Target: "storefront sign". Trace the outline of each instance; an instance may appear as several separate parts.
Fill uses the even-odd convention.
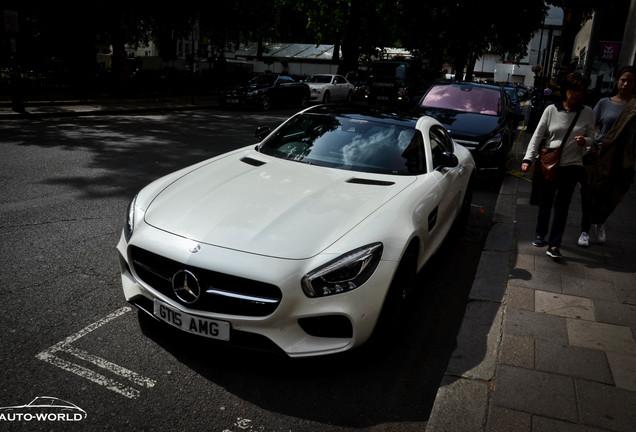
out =
[[[600,61],[610,62],[614,62],[618,60],[620,44],[619,42],[600,42],[598,57]]]

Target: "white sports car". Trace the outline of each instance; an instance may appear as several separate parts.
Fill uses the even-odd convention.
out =
[[[303,82],[308,85],[310,89],[310,100],[327,104],[334,101],[344,101],[351,102],[355,91],[355,86],[342,75],[332,74],[316,74],[310,76]]]
[[[125,299],[161,321],[191,333],[236,344],[273,347],[293,357],[329,354],[357,347],[374,335],[388,334],[415,281],[417,273],[442,243],[455,221],[465,219],[470,209],[475,165],[469,151],[454,142],[438,121],[429,117],[410,117],[342,107],[317,106],[301,111],[276,128],[257,145],[240,149],[199,163],[159,179],[142,189],[130,204],[124,229],[117,247]]]

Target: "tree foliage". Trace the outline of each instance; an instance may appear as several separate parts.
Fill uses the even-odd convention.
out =
[[[178,4],[145,0],[107,0],[51,2],[39,2],[28,9],[16,0],[7,0],[16,4],[24,25],[20,38],[22,63],[44,63],[53,58],[63,58],[80,70],[94,62],[95,45],[113,46],[113,61],[116,67],[124,67],[123,56],[124,44],[138,44],[153,39],[166,61],[176,57],[176,40],[190,37],[196,23],[202,41],[213,46],[215,53],[222,54],[230,44],[272,41],[286,42],[327,43],[342,48],[343,58],[335,58],[343,71],[357,69],[360,60],[377,54],[382,47],[403,47],[429,59],[432,68],[439,69],[444,62],[450,62],[456,70],[462,70],[486,52],[506,53],[521,59],[534,32],[540,27],[546,12],[545,0],[526,0],[522,2],[511,2],[507,0],[458,0],[447,2],[415,0],[226,0],[182,2]],[[587,10],[598,5],[602,0],[550,0],[551,4],[578,10]]]

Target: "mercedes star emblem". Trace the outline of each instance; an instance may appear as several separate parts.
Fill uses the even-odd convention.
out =
[[[201,293],[201,289],[198,280],[194,274],[187,270],[180,270],[173,275],[172,282],[173,291],[178,299],[187,304],[191,304],[197,301]]]

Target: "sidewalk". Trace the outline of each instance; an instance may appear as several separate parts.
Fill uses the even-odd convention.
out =
[[[561,248],[564,258],[556,262],[546,255],[546,247],[532,247],[537,208],[529,204],[531,185],[525,178],[507,175],[501,188],[493,223],[478,268],[455,349],[438,392],[426,432],[459,432],[488,431],[535,432],[636,431],[636,200],[636,186],[632,186],[627,196],[607,221],[607,241],[603,246],[592,242],[589,248],[577,247],[581,214],[579,190],[573,196],[564,241]],[[516,153],[521,160],[531,134],[523,132]],[[518,160],[509,165],[515,171],[520,172]]]

